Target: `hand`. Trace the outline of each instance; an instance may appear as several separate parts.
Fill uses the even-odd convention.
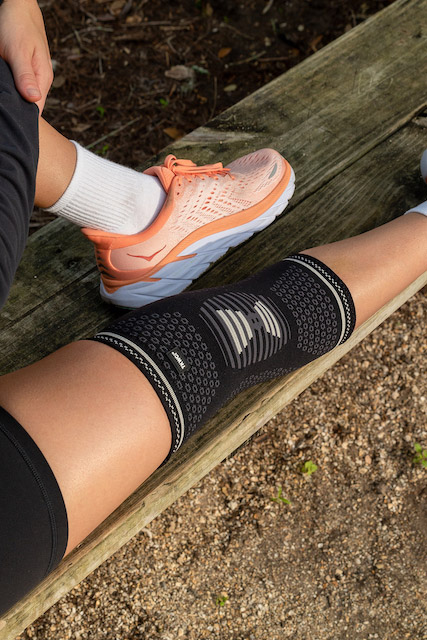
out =
[[[36,0],[4,0],[0,7],[0,56],[10,65],[18,91],[27,101],[36,103],[42,113],[47,95],[53,79],[53,73],[48,44],[42,15]]]

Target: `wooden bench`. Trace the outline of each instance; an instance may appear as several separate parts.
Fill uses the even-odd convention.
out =
[[[277,149],[289,159],[297,174],[297,189],[290,208],[272,226],[226,256],[197,281],[196,288],[237,280],[295,251],[357,234],[388,221],[426,197],[418,172],[419,156],[424,147],[427,122],[425,82],[427,67],[426,33],[421,30],[427,14],[427,0],[400,0],[210,122],[169,147],[166,151],[204,163],[229,160],[266,145]],[[51,606],[255,432],[427,282],[427,272],[356,331],[346,344],[286,378],[266,383],[238,396],[92,533],[44,582],[0,619],[0,640],[12,639]],[[0,369],[2,374],[38,359],[66,343],[92,335],[120,312],[103,304],[98,295],[98,278],[91,247],[76,227],[58,219],[31,237],[8,303],[1,317]]]

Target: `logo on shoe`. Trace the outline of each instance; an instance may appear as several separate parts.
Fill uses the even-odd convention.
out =
[[[151,255],[150,256],[136,255],[128,253],[127,254],[128,256],[136,258],[140,258],[146,260],[146,261],[150,261],[157,255],[166,248],[166,245],[163,246],[163,247]]]

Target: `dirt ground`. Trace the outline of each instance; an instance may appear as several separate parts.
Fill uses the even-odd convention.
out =
[[[21,635],[19,640],[176,640],[283,640],[427,640],[427,468],[413,462],[416,441],[427,447],[426,314],[425,292],[420,292],[258,433],[252,441],[219,466]],[[297,63],[390,2],[349,0],[253,0],[243,3],[188,0],[179,3],[115,0],[42,2],[56,68],[55,84],[47,103],[46,116],[59,130],[112,160],[135,166],[182,134],[187,133]],[[318,467],[310,476],[301,472],[302,465],[310,460]],[[33,219],[34,230],[48,219],[39,212]]]
[[[111,160],[135,167],[175,139],[191,131],[285,71],[391,2],[386,0],[251,0],[244,2],[185,0],[179,2],[135,0],[41,0],[56,76],[45,109],[45,118],[64,134]],[[50,219],[45,213],[37,212],[32,221],[33,231]]]

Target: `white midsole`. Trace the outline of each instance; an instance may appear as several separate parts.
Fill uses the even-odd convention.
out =
[[[137,308],[162,298],[177,294],[186,288],[231,247],[240,244],[256,232],[265,228],[284,210],[293,194],[295,186],[295,176],[292,169],[288,185],[275,203],[260,216],[238,227],[213,234],[197,241],[185,249],[180,255],[184,256],[196,253],[193,257],[166,265],[157,272],[154,277],[160,279],[155,282],[139,282],[121,287],[111,294],[107,292],[101,280],[100,295],[107,302],[126,308]]]

